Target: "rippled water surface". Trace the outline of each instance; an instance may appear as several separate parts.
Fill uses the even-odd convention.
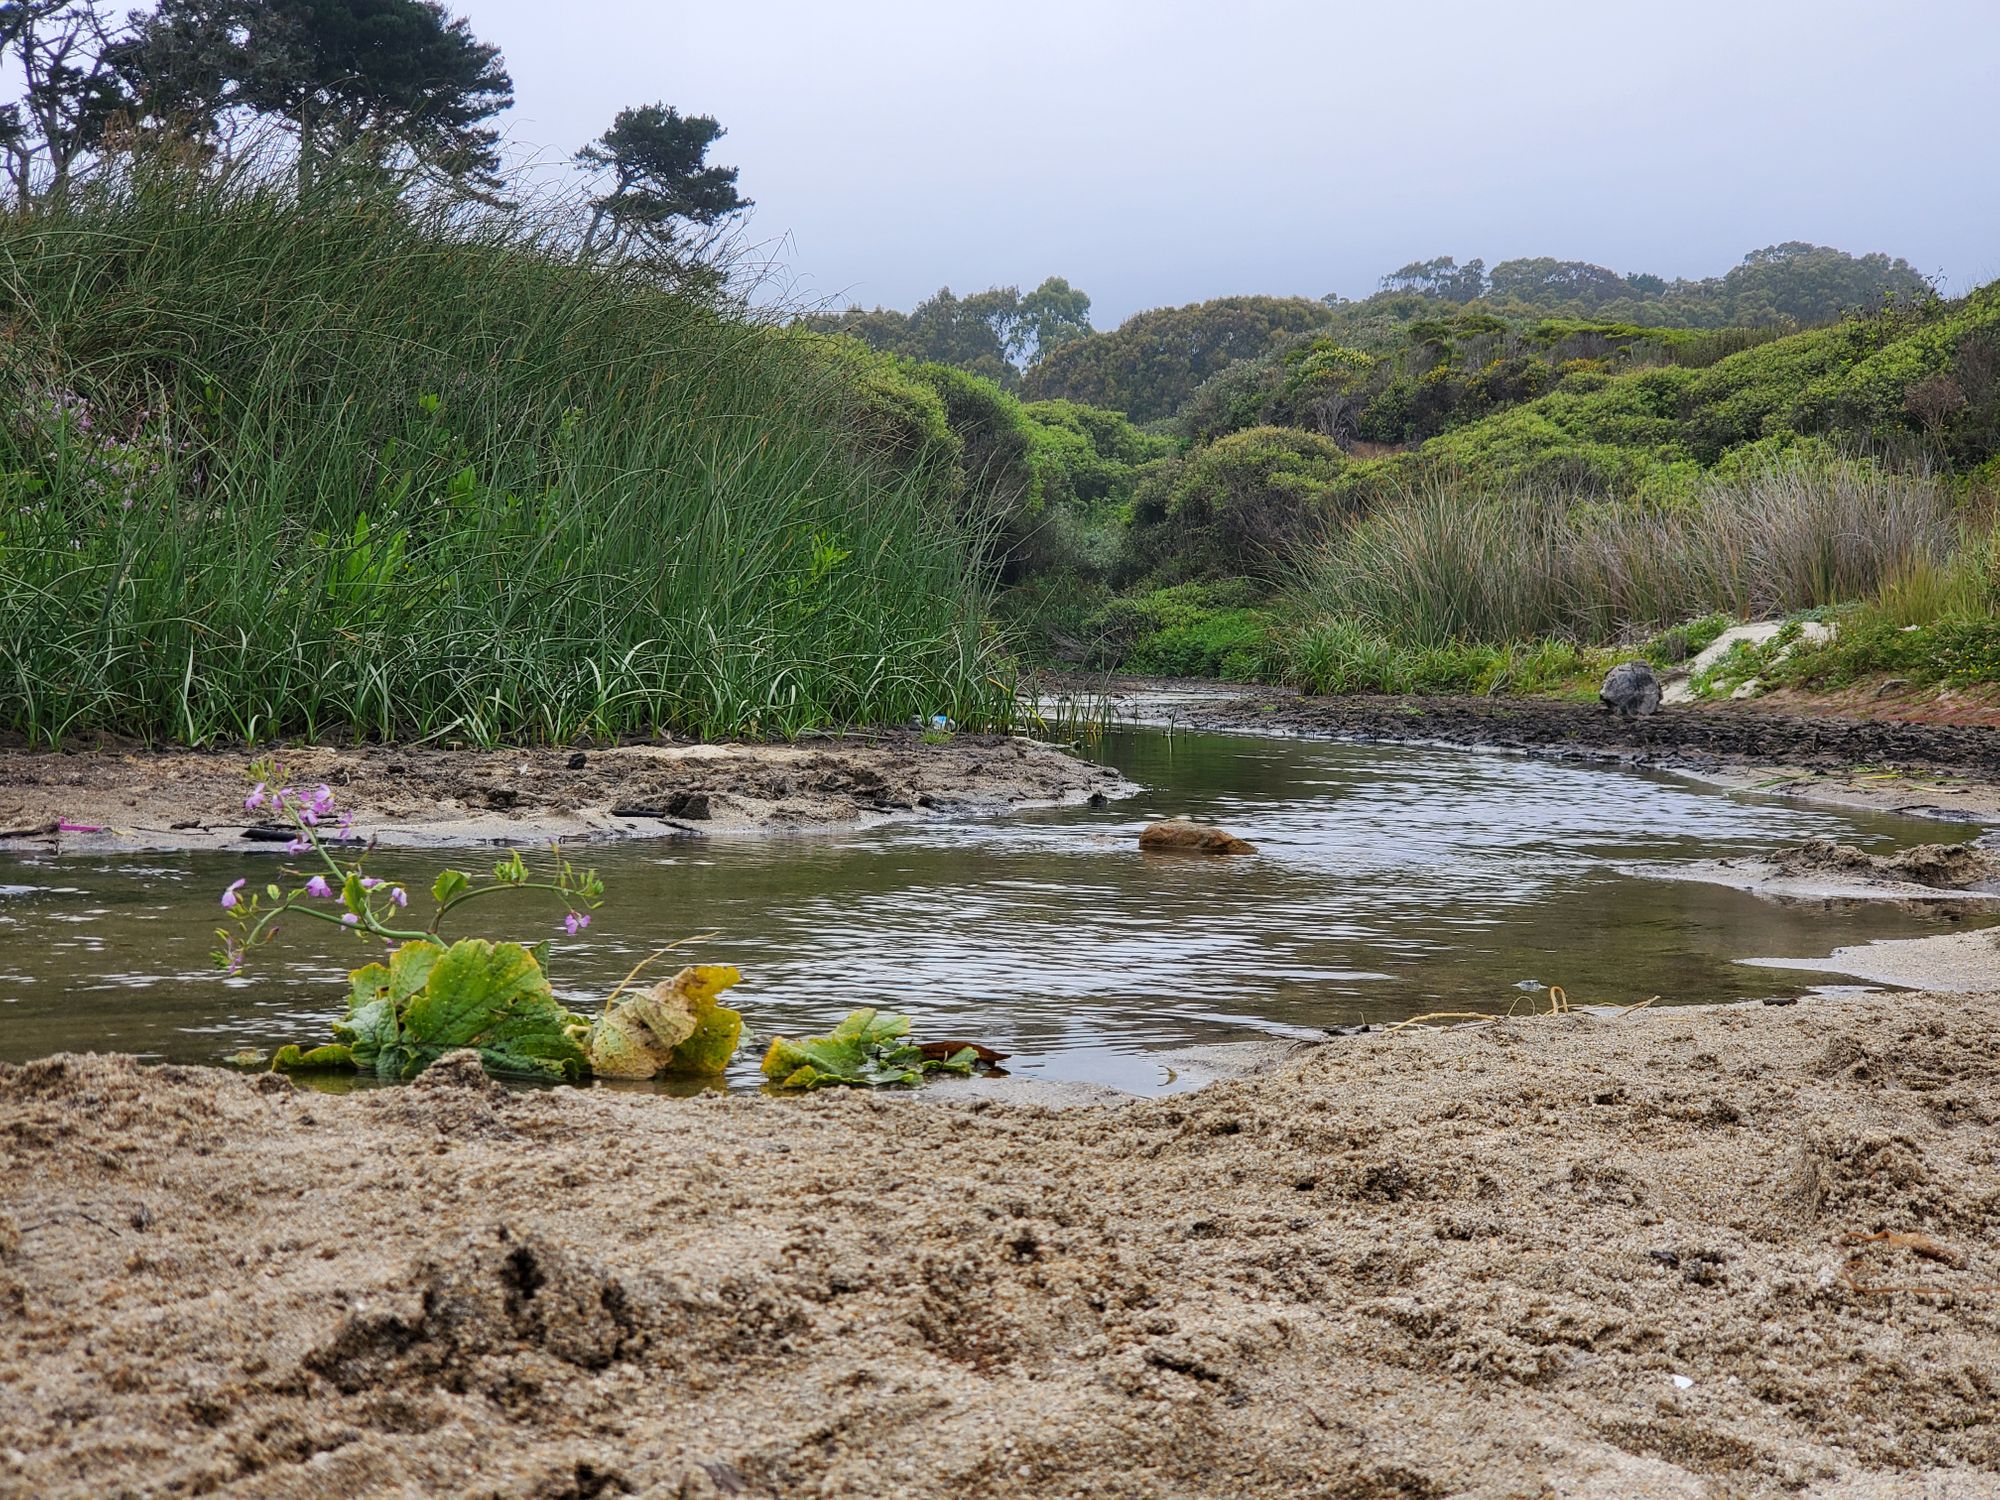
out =
[[[748,1018],[742,1082],[771,1034],[821,1030],[860,1004],[909,1009],[925,1034],[979,1037],[1016,1054],[1016,1072],[1155,1090],[1170,1080],[1151,1050],[1517,1001],[1516,980],[1563,984],[1575,1002],[1696,1001],[1801,993],[1824,978],[1742,967],[1740,956],[1824,954],[1841,943],[1946,930],[1954,918],[1851,903],[1781,903],[1718,887],[1634,877],[1615,867],[1749,853],[1819,834],[1881,848],[1966,836],[1964,827],[1801,807],[1661,776],[1479,753],[1128,730],[1114,735],[1101,752],[1147,789],[1133,801],[990,820],[893,824],[845,834],[603,846],[589,851],[611,890],[588,943],[557,944],[556,985],[579,1009],[601,997],[639,956],[686,932],[717,930],[703,957],[739,963],[747,977],[732,996]],[[341,976],[366,953],[335,934],[277,950],[238,980],[209,969],[218,891],[234,876],[277,863],[270,854],[0,859],[0,1059],[97,1048],[192,1062],[324,1035],[340,1008]],[[1184,812],[1215,820],[1258,843],[1257,856],[1227,859],[1140,855],[1134,836],[1148,820]],[[376,872],[426,878],[434,858],[390,852]],[[554,931],[538,908],[527,923]]]

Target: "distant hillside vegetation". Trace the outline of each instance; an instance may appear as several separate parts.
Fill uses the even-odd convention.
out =
[[[1022,375],[1021,389],[1033,397],[1070,399],[1120,410],[1137,423],[1175,417],[1207,381],[1236,363],[1299,348],[1297,335],[1323,332],[1339,344],[1378,356],[1428,344],[1470,341],[1467,357],[1490,347],[1492,356],[1512,360],[1539,342],[1544,357],[1601,359],[1615,347],[1668,331],[1748,329],[1762,331],[1732,344],[1652,338],[1644,358],[1672,361],[1678,348],[1698,363],[1759,338],[1893,305],[1914,305],[1930,297],[1930,285],[1905,261],[1794,242],[1753,252],[1723,277],[1672,281],[1645,274],[1623,275],[1589,263],[1541,258],[1503,262],[1488,273],[1478,260],[1461,266],[1449,257],[1411,264],[1383,279],[1383,290],[1363,300],[1235,297],[1140,313],[1113,330],[1075,338],[1041,357]],[[1370,440],[1408,442],[1452,425],[1435,396],[1412,391],[1403,397],[1412,415],[1398,422],[1385,406]],[[1520,383],[1538,372],[1495,370],[1489,392],[1470,391],[1470,413],[1540,393]]]

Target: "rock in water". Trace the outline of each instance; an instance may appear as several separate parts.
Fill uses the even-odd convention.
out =
[[[1600,691],[1600,701],[1623,717],[1630,718],[1652,714],[1660,708],[1662,693],[1661,686],[1651,666],[1644,662],[1635,660],[1618,664],[1607,674]]]
[[[1177,818],[1148,826],[1139,836],[1139,847],[1145,851],[1223,854],[1243,854],[1256,852],[1254,845],[1218,827],[1196,823],[1186,818]]]

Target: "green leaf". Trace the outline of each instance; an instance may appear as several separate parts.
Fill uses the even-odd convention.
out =
[[[411,1077],[446,1052],[461,1047],[477,1048],[489,1071],[577,1079],[587,1072],[587,1055],[567,1030],[577,1019],[556,1000],[541,969],[527,949],[516,943],[495,944],[482,939],[465,939],[438,954],[433,947],[424,985],[399,1012],[401,1037],[395,1060],[396,1076]],[[432,948],[427,944],[409,944],[397,952],[399,957],[415,948]]]
[[[446,903],[470,887],[472,879],[468,873],[455,869],[445,869],[437,876],[432,889],[434,900],[441,905]]]
[[[272,1060],[270,1070],[278,1072],[312,1071],[353,1068],[356,1060],[348,1046],[334,1043],[323,1045],[304,1052],[295,1043],[282,1046]]]
[[[911,1026],[908,1016],[863,1008],[850,1014],[826,1036],[800,1040],[774,1039],[761,1065],[764,1075],[782,1088],[812,1088],[837,1084],[874,1087],[918,1083],[924,1071],[921,1051],[906,1042]]]
[[[396,1060],[399,1056],[399,1032],[394,1005],[384,993],[381,997],[350,1009],[348,1016],[332,1028],[336,1039],[349,1047],[353,1064],[364,1071],[372,1071],[384,1076],[395,1076]],[[389,1059],[388,1067],[384,1066],[384,1058]]]

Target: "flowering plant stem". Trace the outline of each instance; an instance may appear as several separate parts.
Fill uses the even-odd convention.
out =
[[[276,763],[267,760],[251,767],[255,785],[245,801],[246,811],[268,806],[287,818],[297,832],[286,851],[314,854],[325,870],[288,890],[277,883],[267,884],[262,893],[245,893],[248,878],[239,878],[225,890],[220,903],[238,925],[238,931],[219,930],[218,962],[232,973],[240,971],[254,948],[277,937],[280,920],[294,913],[380,940],[390,946],[410,942],[438,943],[445,918],[472,900],[506,891],[547,891],[560,897],[567,906],[563,926],[571,937],[590,924],[590,911],[602,903],[603,886],[593,870],[580,872],[555,848],[552,878],[536,878],[517,849],[494,866],[490,880],[482,882],[461,869],[442,870],[431,887],[436,909],[426,926],[400,924],[394,914],[408,907],[407,889],[365,874],[363,864],[373,845],[347,864],[338,859],[320,832],[323,819],[334,815],[332,789],[322,784],[309,794],[287,785],[269,790],[280,779]],[[341,840],[351,835],[352,817],[340,817]]]

